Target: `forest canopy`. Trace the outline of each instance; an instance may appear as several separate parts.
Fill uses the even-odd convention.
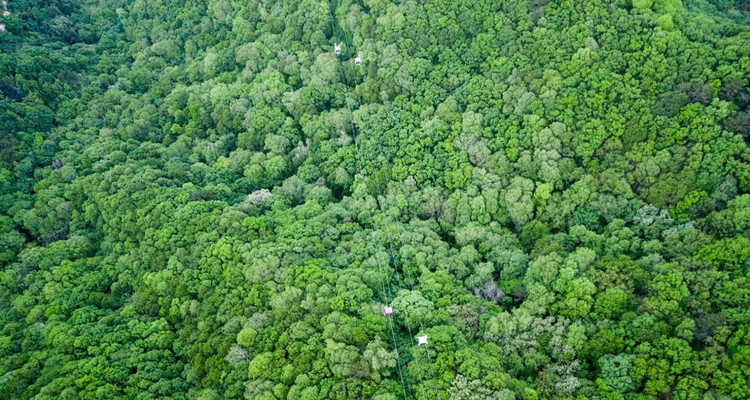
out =
[[[331,400],[750,399],[750,4],[743,0],[515,0],[511,1],[407,0],[7,0],[0,23],[0,399],[166,399]]]

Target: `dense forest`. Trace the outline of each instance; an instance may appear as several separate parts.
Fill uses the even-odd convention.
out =
[[[750,399],[750,2],[743,0],[131,0],[7,0],[0,23],[0,399],[301,399],[447,400],[626,399]]]

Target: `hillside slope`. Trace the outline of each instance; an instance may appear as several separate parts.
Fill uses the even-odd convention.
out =
[[[720,399],[750,397],[750,49],[750,29],[744,2],[659,0],[405,1],[134,0],[10,0],[0,45],[0,398],[6,399],[527,399]]]

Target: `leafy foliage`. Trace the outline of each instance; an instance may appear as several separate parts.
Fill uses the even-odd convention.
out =
[[[11,0],[0,42],[0,399],[97,398],[252,399],[612,399],[713,399],[750,397],[750,275],[750,88],[750,33],[747,4],[742,1],[663,0],[567,1],[279,1],[63,1]],[[418,335],[428,335],[428,346],[417,346]]]

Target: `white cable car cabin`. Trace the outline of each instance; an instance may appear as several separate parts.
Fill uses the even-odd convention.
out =
[[[336,55],[340,55],[342,51],[340,46],[337,42],[334,46],[334,52]]]
[[[394,315],[393,310],[393,308],[389,306],[384,306],[384,316],[389,317],[387,316],[392,316]]]
[[[419,336],[417,337],[418,343],[416,343],[420,346],[426,346],[428,343],[427,339],[427,335],[422,335],[424,336]]]
[[[361,64],[361,59],[359,55],[357,55],[357,57],[355,59],[355,64],[356,66],[360,66]]]

